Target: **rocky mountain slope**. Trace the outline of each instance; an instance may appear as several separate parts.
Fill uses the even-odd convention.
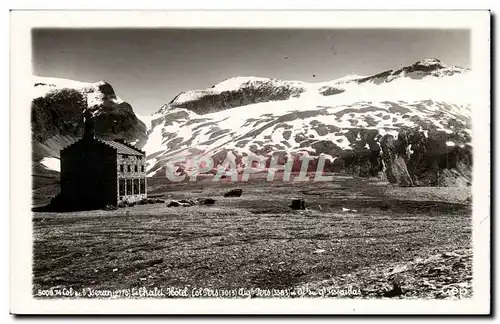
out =
[[[389,70],[369,77],[353,76],[322,83],[310,83],[251,77],[239,77],[226,80],[208,89],[183,92],[153,115],[148,117],[148,140],[144,148],[148,154],[150,175],[162,175],[174,160],[186,158],[174,167],[177,172],[197,172],[196,160],[201,156],[214,158],[214,168],[236,166],[240,169],[247,165],[249,156],[261,157],[269,168],[272,156],[280,156],[279,164],[284,164],[289,158],[295,159],[294,170],[300,170],[299,156],[306,155],[316,158],[310,163],[310,170],[315,171],[319,155],[327,159],[325,170],[359,176],[385,176],[390,182],[405,186],[420,185],[467,185],[470,181],[470,171],[472,162],[470,106],[467,95],[469,70],[445,64],[435,59],[427,59],[396,70]]]
[[[95,117],[96,133],[100,137],[112,139],[120,137],[132,142],[146,142],[146,126],[137,118],[129,104],[118,97],[110,84],[104,81],[93,83],[88,83],[56,78],[33,77],[33,85],[31,114],[33,157],[33,162],[41,164],[49,169],[57,169],[59,162],[59,153],[61,149],[77,140],[83,134],[82,112],[87,107],[91,108]]]

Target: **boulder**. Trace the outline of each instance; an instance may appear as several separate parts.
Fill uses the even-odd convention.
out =
[[[169,207],[189,207],[194,205],[190,202],[186,200],[182,200],[178,201],[173,200],[166,206]]]
[[[178,202],[182,205],[186,205],[193,206],[197,204],[196,201],[188,199],[183,199]]]
[[[295,210],[304,210],[306,209],[305,200],[303,199],[293,199],[291,204],[290,207]]]
[[[243,190],[241,189],[233,189],[228,192],[224,194],[224,197],[240,197],[242,194]]]
[[[166,206],[169,207],[179,207],[180,205],[181,204],[177,201],[172,201]]]
[[[214,204],[216,200],[211,198],[207,198],[203,199],[199,202],[203,205],[212,205]]]

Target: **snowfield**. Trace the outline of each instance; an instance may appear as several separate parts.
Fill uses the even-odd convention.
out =
[[[148,171],[152,175],[174,157],[184,156],[189,159],[196,155],[215,155],[223,151],[238,156],[256,155],[265,159],[271,153],[279,152],[308,154],[313,155],[326,154],[335,159],[331,152],[317,152],[313,145],[323,142],[331,142],[339,150],[353,150],[357,142],[365,141],[362,146],[366,149],[371,148],[363,134],[367,129],[377,131],[378,139],[387,134],[397,137],[400,127],[418,127],[428,138],[429,128],[451,134],[459,130],[450,126],[452,120],[459,120],[468,125],[470,117],[470,71],[446,65],[439,74],[435,72],[427,75],[417,75],[404,72],[390,74],[385,83],[376,78],[360,82],[367,77],[359,76],[350,76],[327,82],[311,83],[251,77],[238,77],[226,80],[209,89],[189,91],[179,95],[169,104],[165,105],[151,118],[155,123],[148,123],[148,141],[144,147],[149,157]],[[182,106],[182,102],[191,102],[230,91],[237,91],[243,87],[262,87],[261,82],[272,82],[277,87],[285,85],[301,89],[301,95],[284,100],[273,100],[240,106],[205,114],[198,114]],[[321,94],[320,89],[334,86],[344,92],[327,96]],[[468,126],[460,130],[470,134]],[[449,140],[446,145],[453,146],[456,142]],[[172,118],[173,115],[183,115],[178,119]],[[429,64],[436,63],[430,59]]]
[[[49,157],[47,157],[42,159],[41,164],[43,164],[47,169],[60,172],[60,160],[57,158]]]

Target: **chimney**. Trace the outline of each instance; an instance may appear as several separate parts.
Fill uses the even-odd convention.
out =
[[[85,109],[83,114],[84,122],[84,138],[89,138],[94,139],[95,137],[95,129],[94,120],[91,112],[88,108],[86,109]]]

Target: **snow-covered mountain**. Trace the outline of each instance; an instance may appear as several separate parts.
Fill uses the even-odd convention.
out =
[[[349,75],[342,78],[330,81],[317,83],[308,83],[300,81],[287,81],[283,80],[257,77],[236,77],[225,80],[207,89],[182,92],[160,109],[158,113],[163,113],[172,108],[184,108],[200,114],[205,114],[236,107],[264,102],[285,100],[318,94],[325,96],[335,95],[348,90],[354,95],[358,96],[360,91],[375,91],[372,85],[392,84],[376,91],[383,91],[382,96],[387,96],[387,91],[396,90],[402,90],[402,99],[409,99],[404,96],[411,95],[406,87],[418,85],[418,90],[423,91],[424,94],[418,94],[418,99],[436,97],[435,93],[425,94],[433,88],[434,83],[446,76],[453,76],[462,75],[467,69],[445,64],[436,59],[426,59],[396,70],[389,70],[370,76]],[[427,82],[412,83],[416,80],[422,80]],[[384,100],[390,98],[378,98]]]
[[[101,137],[113,139],[119,137],[132,142],[146,142],[146,126],[137,118],[129,104],[118,97],[110,84],[104,81],[92,83],[56,78],[50,78],[34,76],[33,80],[31,116],[33,155],[33,162],[42,162],[42,165],[49,169],[57,169],[60,150],[78,139],[83,132],[82,117],[83,110],[87,107],[91,108],[96,121],[96,134]]]
[[[189,170],[200,155],[213,158],[215,162],[214,168],[234,162],[239,167],[245,167],[245,157],[256,156],[269,161],[273,155],[279,155],[283,161],[292,156],[305,155],[317,157],[323,155],[328,159],[327,170],[365,176],[385,173],[390,181],[402,184],[447,185],[452,174],[465,181],[470,178],[471,148],[470,106],[468,95],[470,70],[445,64],[435,59],[427,59],[396,70],[390,70],[371,76],[351,76],[326,82],[312,83],[253,77],[238,77],[226,80],[208,89],[182,92],[148,119],[148,140],[143,148],[148,154],[150,176],[162,174],[169,162],[185,157],[187,162],[179,164],[179,170]]]
[[[367,76],[352,75],[326,82],[312,83],[256,77],[238,77],[227,79],[207,89],[182,92],[150,116],[135,116],[130,106],[117,97],[107,82],[85,83],[68,80],[43,78],[36,81],[33,105],[33,137],[38,146],[39,158],[45,158],[45,165],[50,168],[57,163],[58,149],[78,136],[81,111],[86,102],[100,116],[99,136],[124,137],[147,152],[149,176],[161,176],[174,160],[186,159],[175,167],[178,172],[196,171],[194,160],[201,156],[213,158],[214,162],[213,170],[234,163],[239,168],[245,167],[249,156],[262,158],[268,167],[272,156],[280,156],[279,164],[302,155],[316,157],[310,164],[313,171],[318,157],[323,156],[328,160],[324,170],[362,176],[386,176],[389,181],[403,185],[449,185],[464,184],[469,181],[472,162],[470,112],[470,70],[446,64],[436,59],[426,59],[404,67]]]

